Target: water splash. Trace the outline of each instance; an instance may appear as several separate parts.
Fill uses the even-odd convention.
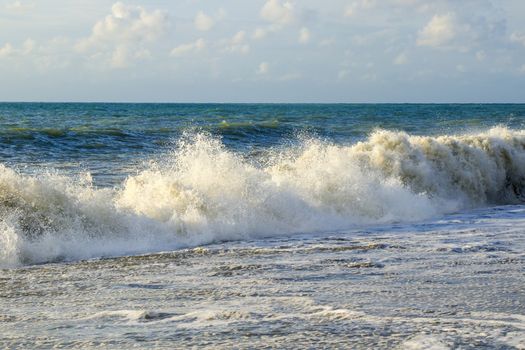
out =
[[[136,175],[130,177],[117,189],[102,189],[93,187],[88,176],[77,180],[49,173],[26,177],[4,166],[0,166],[0,265],[9,265],[141,253],[203,244],[217,241],[344,229],[360,225],[419,220],[454,211],[494,203],[514,203],[521,200],[525,182],[525,131],[497,127],[481,133],[432,137],[411,135],[401,132],[378,130],[371,134],[367,140],[348,146],[329,143],[312,138],[305,140],[299,145],[268,152],[264,159],[252,162],[241,155],[226,149],[220,140],[205,134],[184,135],[175,150]]]

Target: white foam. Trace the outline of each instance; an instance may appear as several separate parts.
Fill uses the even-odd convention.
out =
[[[139,253],[206,244],[214,241],[344,229],[359,225],[420,220],[461,209],[483,205],[490,202],[507,203],[520,200],[525,183],[525,131],[514,131],[503,128],[494,128],[482,134],[432,137],[411,136],[406,133],[378,130],[365,141],[350,146],[336,145],[309,138],[298,146],[272,152],[256,165],[240,155],[226,149],[220,141],[203,134],[187,135],[181,139],[176,150],[137,175],[129,177],[119,189],[110,190],[93,188],[88,177],[76,180],[51,174],[23,176],[8,168],[0,166],[0,265]]]
[[[447,346],[444,340],[441,336],[429,335],[418,335],[404,342],[400,348],[404,349],[417,350],[447,350],[452,347]]]

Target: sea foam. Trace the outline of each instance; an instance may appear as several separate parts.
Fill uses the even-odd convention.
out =
[[[9,266],[21,264],[151,252],[199,245],[218,241],[345,229],[361,225],[420,220],[455,211],[494,203],[503,204],[521,202],[525,181],[525,131],[497,127],[481,133],[460,135],[428,136],[414,136],[401,132],[377,130],[365,140],[351,145],[335,144],[311,138],[303,140],[300,144],[270,151],[261,159],[253,160],[227,149],[220,140],[205,134],[183,135],[174,150],[135,175],[129,177],[116,189],[101,189],[93,186],[88,175],[78,179],[52,174],[24,175],[0,165],[0,265]]]

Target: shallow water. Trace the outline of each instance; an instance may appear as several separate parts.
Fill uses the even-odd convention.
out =
[[[208,348],[372,348],[434,349],[525,348],[525,208],[522,204],[525,182],[525,105],[154,105],[100,104],[0,104],[1,143],[0,195],[0,347],[151,348],[201,347]]]
[[[3,271],[0,283],[2,311],[0,345],[34,347],[166,348],[196,346],[208,348],[274,347],[278,348],[319,347],[342,348],[423,348],[424,344],[442,348],[478,349],[483,348],[523,348],[525,344],[525,276],[525,236],[523,232],[525,209],[521,206],[506,206],[447,216],[441,219],[420,224],[377,227],[361,230],[217,244],[165,253],[78,262],[40,265]]]

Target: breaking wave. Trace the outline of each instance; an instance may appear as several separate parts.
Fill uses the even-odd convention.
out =
[[[498,127],[482,133],[451,136],[412,136],[402,132],[379,130],[373,133],[364,141],[349,145],[340,145],[313,139],[305,139],[298,145],[271,151],[256,161],[226,149],[220,140],[205,134],[184,135],[174,151],[114,189],[101,189],[93,186],[89,175],[76,179],[54,174],[24,175],[0,165],[0,266],[131,254],[174,249],[219,241],[287,234],[336,230],[371,224],[419,220],[463,209],[495,203],[514,203],[522,200],[525,186],[525,131]]]

